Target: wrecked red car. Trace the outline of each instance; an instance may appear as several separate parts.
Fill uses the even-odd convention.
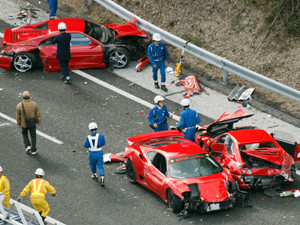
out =
[[[218,162],[214,159],[205,151],[196,144],[184,138],[183,134],[177,131],[163,131],[139,135],[128,139],[128,145],[125,150],[123,157],[127,158],[126,167],[126,172],[128,179],[131,183],[138,183],[149,189],[160,196],[169,206],[173,212],[183,214],[190,210],[195,210],[203,213],[223,209],[230,208],[239,201],[244,204],[249,200],[249,194],[238,191],[238,186],[227,169],[223,169]],[[242,197],[244,201],[240,201]]]
[[[59,34],[57,26],[60,22],[64,22],[67,27],[67,32],[71,34],[71,58],[69,64],[69,69],[104,68],[110,63],[116,68],[122,68],[126,67],[131,59],[137,59],[146,54],[148,45],[151,43],[151,39],[145,30],[138,30],[136,24],[137,20],[133,19],[122,25],[116,24],[99,25],[83,19],[77,18],[70,18],[68,19],[60,19],[50,20],[12,29],[6,29],[1,44],[0,67],[8,70],[13,67],[20,72],[26,72],[35,67],[43,66],[44,71],[55,71],[60,69],[56,56],[56,52],[57,46],[51,42],[53,37]]]
[[[234,128],[233,124],[244,118],[253,116],[253,114],[247,114],[241,108],[233,114],[225,113],[215,122],[201,128],[202,133],[196,136],[196,143],[211,154],[224,168],[228,168],[234,178],[242,189],[257,188],[271,188],[286,182],[293,182],[296,176],[296,171],[295,160],[300,162],[300,145],[296,143],[291,143],[280,141],[282,146],[275,140],[273,136],[269,134],[265,131],[251,126]],[[285,143],[287,152],[283,147]]]

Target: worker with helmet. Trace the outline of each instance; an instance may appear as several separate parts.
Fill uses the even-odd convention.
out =
[[[38,126],[41,122],[41,115],[39,107],[37,103],[31,100],[30,99],[30,92],[28,91],[24,91],[22,95],[23,101],[17,105],[16,110],[16,121],[19,127],[22,128],[22,135],[26,153],[30,153],[33,155],[37,154],[36,141],[36,123]],[[29,119],[34,120],[31,124],[27,123],[26,124],[26,119]],[[28,131],[29,131],[31,138],[31,144],[28,137]]]
[[[56,191],[53,186],[51,186],[49,182],[42,178],[45,174],[44,170],[42,168],[38,168],[35,172],[35,176],[36,178],[30,181],[22,191],[20,195],[16,201],[20,202],[22,198],[26,196],[30,191],[31,193],[31,202],[34,207],[39,213],[41,216],[43,221],[44,221],[48,214],[50,210],[50,208],[45,196],[47,193],[47,191],[52,194],[53,198],[56,194]]]
[[[97,172],[97,168],[95,167],[98,167],[98,171],[100,176],[100,184],[103,188],[104,184],[104,179],[105,173],[103,165],[104,165],[103,156],[103,147],[105,144],[105,138],[103,134],[97,133],[98,126],[95,122],[91,122],[88,126],[88,127],[91,132],[91,134],[87,136],[84,145],[85,148],[89,149],[89,158],[90,166],[92,173],[92,179],[98,180]]]
[[[2,167],[0,165],[0,195],[5,195],[5,196],[2,203],[4,207],[8,208],[9,210],[10,206],[10,184],[9,179],[5,176],[4,176]],[[7,214],[6,218],[10,217],[9,216],[9,214]]]
[[[55,37],[52,41],[53,44],[57,44],[57,48],[56,57],[59,63],[61,70],[62,74],[61,79],[62,80],[67,84],[71,84],[71,79],[69,75],[68,67],[69,65],[69,61],[71,57],[70,48],[71,35],[70,33],[66,33],[67,26],[64,22],[60,22],[58,25],[58,29],[61,33]]]
[[[46,0],[48,1],[49,9],[50,16],[50,20],[53,19],[55,19],[55,15],[58,7],[58,0]]]
[[[157,78],[158,69],[160,69],[161,77],[161,89],[166,92],[168,91],[168,90],[165,85],[166,77],[165,68],[165,56],[169,61],[169,54],[167,49],[164,43],[162,42],[161,41],[161,37],[159,33],[155,33],[153,36],[153,41],[154,41],[148,48],[148,57],[150,61],[153,68],[153,77],[155,88],[159,89],[160,88],[158,82],[158,76]]]
[[[201,120],[197,112],[196,111],[189,108],[190,107],[190,103],[189,99],[183,99],[180,103],[183,108],[183,112],[180,113],[181,118],[179,124],[175,127],[178,129],[186,129],[185,136],[186,134],[186,138],[194,142],[195,142],[196,125],[201,121]]]
[[[149,113],[148,118],[148,119],[150,123],[150,127],[154,129],[155,133],[157,131],[161,131],[168,130],[167,119],[167,117],[172,118],[172,115],[168,112],[167,107],[164,103],[164,99],[165,100],[161,95],[157,95],[154,99],[155,107],[152,108]]]

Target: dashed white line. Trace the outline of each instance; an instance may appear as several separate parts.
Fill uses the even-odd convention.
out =
[[[37,134],[57,144],[61,144],[59,145],[63,144],[63,142],[58,140],[57,139],[42,132],[37,130]],[[16,124],[16,120],[0,112],[0,116],[3,118]]]

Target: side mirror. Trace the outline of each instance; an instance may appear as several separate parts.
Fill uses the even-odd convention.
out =
[[[89,46],[94,46],[98,44],[94,41],[90,41],[89,44]]]

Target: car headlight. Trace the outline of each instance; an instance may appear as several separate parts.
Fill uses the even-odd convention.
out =
[[[253,172],[251,169],[248,169],[247,172],[247,174],[251,175]]]

